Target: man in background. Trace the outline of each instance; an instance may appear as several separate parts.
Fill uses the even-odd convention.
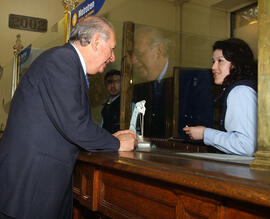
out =
[[[120,100],[121,80],[120,71],[115,69],[111,69],[113,70],[108,71],[105,76],[104,79],[105,88],[106,88],[109,94],[109,98],[104,105],[104,106],[101,112],[102,116],[102,120],[101,127],[107,130],[111,133],[113,133],[119,130],[120,128]]]

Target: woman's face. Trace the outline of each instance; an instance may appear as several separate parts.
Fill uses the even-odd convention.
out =
[[[218,49],[216,49],[213,53],[213,61],[212,70],[214,81],[215,84],[220,85],[222,84],[226,76],[230,74],[230,70],[232,65],[231,62],[228,61],[224,58],[222,50]]]

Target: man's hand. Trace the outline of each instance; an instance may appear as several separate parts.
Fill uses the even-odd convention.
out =
[[[120,147],[118,151],[131,151],[135,148],[134,147],[136,140],[136,135],[133,131],[129,130],[121,130],[123,131],[119,131],[113,134],[120,142]]]
[[[203,137],[204,131],[206,127],[202,126],[195,126],[193,127],[185,127],[184,126],[183,131],[185,131],[188,136],[189,134],[190,139],[195,140],[199,140],[203,139]]]

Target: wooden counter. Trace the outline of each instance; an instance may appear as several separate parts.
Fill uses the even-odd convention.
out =
[[[209,218],[270,218],[270,171],[250,169],[249,165],[192,158],[180,155],[176,153],[147,152],[139,151],[135,152],[107,153],[90,153],[84,152],[79,155],[74,175],[74,219],[90,218],[86,209],[93,211],[97,211],[101,214],[113,218]]]

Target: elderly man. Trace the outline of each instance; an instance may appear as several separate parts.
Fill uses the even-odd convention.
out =
[[[164,33],[159,29],[154,27],[148,26],[144,26],[135,29],[134,44],[134,52],[132,53],[131,60],[133,67],[134,83],[143,82],[157,80],[159,81],[164,78],[165,74],[167,73],[169,60],[168,53],[168,46],[169,40],[166,38]]]
[[[134,50],[131,56],[131,60],[133,69],[133,80],[134,84],[133,91],[133,101],[137,102],[142,100],[146,100],[145,127],[145,136],[163,138],[167,137],[166,134],[166,114],[171,114],[167,106],[171,104],[171,95],[167,98],[168,88],[172,87],[171,81],[168,77],[171,73],[169,70],[169,41],[167,37],[165,37],[165,32],[157,28],[149,26],[141,26],[135,29],[134,44]]]
[[[80,22],[72,31],[69,41],[66,45],[50,49],[39,56],[33,63],[23,77],[16,91],[12,101],[6,129],[0,144],[0,218],[11,218],[28,219],[32,218],[61,219],[72,218],[72,174],[75,162],[80,149],[91,151],[129,151],[134,149],[135,135],[132,131],[120,131],[112,134],[92,123],[88,94],[88,83],[86,74],[95,74],[103,71],[107,64],[115,60],[114,51],[116,45],[115,34],[110,23],[100,17],[89,17]]]

